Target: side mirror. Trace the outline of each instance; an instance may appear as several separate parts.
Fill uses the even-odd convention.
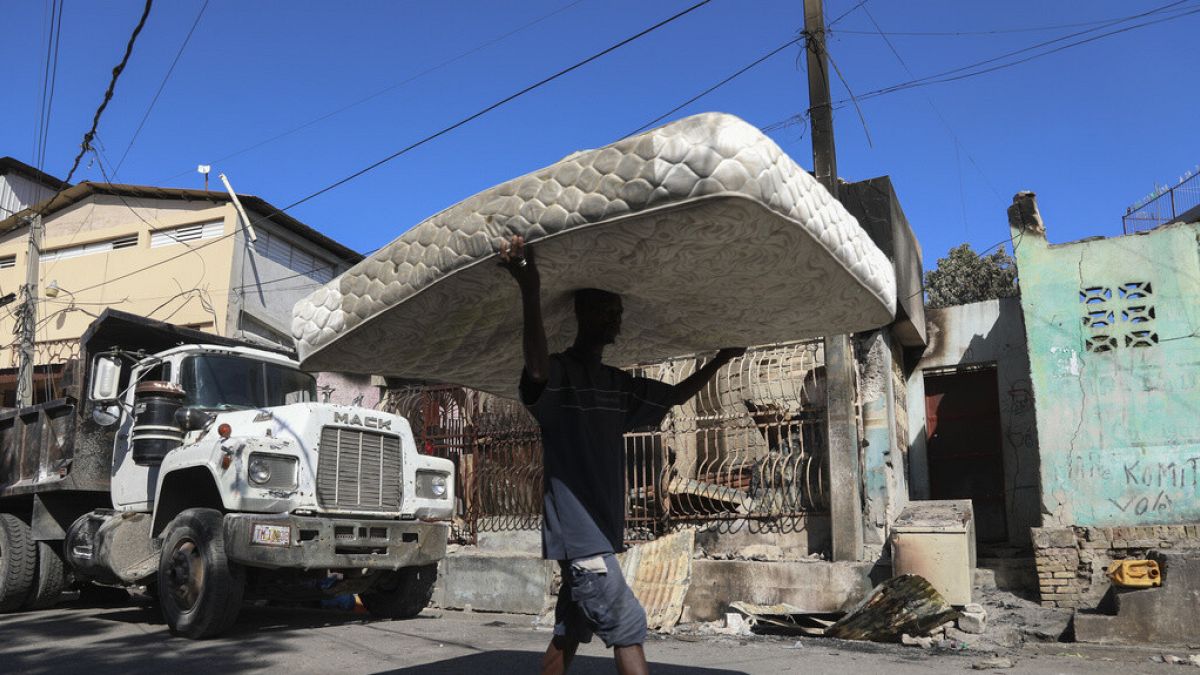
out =
[[[116,403],[120,396],[120,381],[122,365],[119,357],[111,354],[99,354],[94,358],[91,372],[90,387],[90,398],[94,404]]]

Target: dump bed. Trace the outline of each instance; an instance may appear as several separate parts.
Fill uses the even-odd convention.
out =
[[[74,357],[64,365],[62,387],[66,394],[65,398],[21,409],[0,412],[0,499],[51,491],[108,491],[115,435],[119,425],[101,426],[92,420],[92,404],[87,399],[92,356],[116,348],[149,355],[184,344],[213,344],[233,346],[252,346],[243,342],[169,324],[108,308],[91,325],[81,338]],[[122,380],[122,389],[127,385],[128,367]]]

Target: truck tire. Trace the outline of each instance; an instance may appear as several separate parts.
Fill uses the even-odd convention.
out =
[[[32,586],[29,596],[22,605],[22,609],[45,609],[56,603],[66,586],[64,563],[55,545],[46,541],[38,541],[37,546],[37,566],[36,581]]]
[[[0,612],[9,612],[20,608],[30,595],[36,581],[37,549],[30,526],[15,516],[8,514],[0,514]]]
[[[368,592],[360,595],[363,604],[372,615],[382,618],[405,619],[414,617],[429,605],[437,576],[437,564],[433,564],[417,567],[407,568],[394,572],[389,572]]]
[[[224,550],[223,517],[218,510],[197,508],[183,511],[167,526],[157,575],[159,603],[168,626],[173,633],[195,639],[215,637],[230,628],[235,622],[241,606],[245,587],[245,575],[242,567],[228,560]]]

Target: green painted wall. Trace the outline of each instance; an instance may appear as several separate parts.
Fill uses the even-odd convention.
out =
[[[1030,358],[1041,456],[1042,504],[1046,525],[1101,525],[1168,524],[1200,520],[1200,336],[1200,224],[1178,225],[1143,234],[1049,246],[1030,194],[1024,220],[1010,211]],[[1027,217],[1033,203],[1034,220]]]

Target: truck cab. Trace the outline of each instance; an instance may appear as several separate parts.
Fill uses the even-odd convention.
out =
[[[391,618],[412,617],[428,604],[438,562],[444,555],[455,496],[451,461],[418,453],[406,419],[382,411],[319,402],[315,377],[300,370],[289,354],[224,340],[180,343],[153,353],[112,344],[88,354],[83,381],[87,382],[86,404],[78,407],[78,433],[69,434],[74,463],[103,437],[112,444],[106,504],[77,513],[67,524],[58,489],[36,494],[63,525],[60,556],[78,580],[112,586],[144,586],[156,596],[171,630],[198,639],[219,634],[231,626],[245,597],[308,600],[355,593],[371,613]],[[0,602],[5,592],[0,578]]]

